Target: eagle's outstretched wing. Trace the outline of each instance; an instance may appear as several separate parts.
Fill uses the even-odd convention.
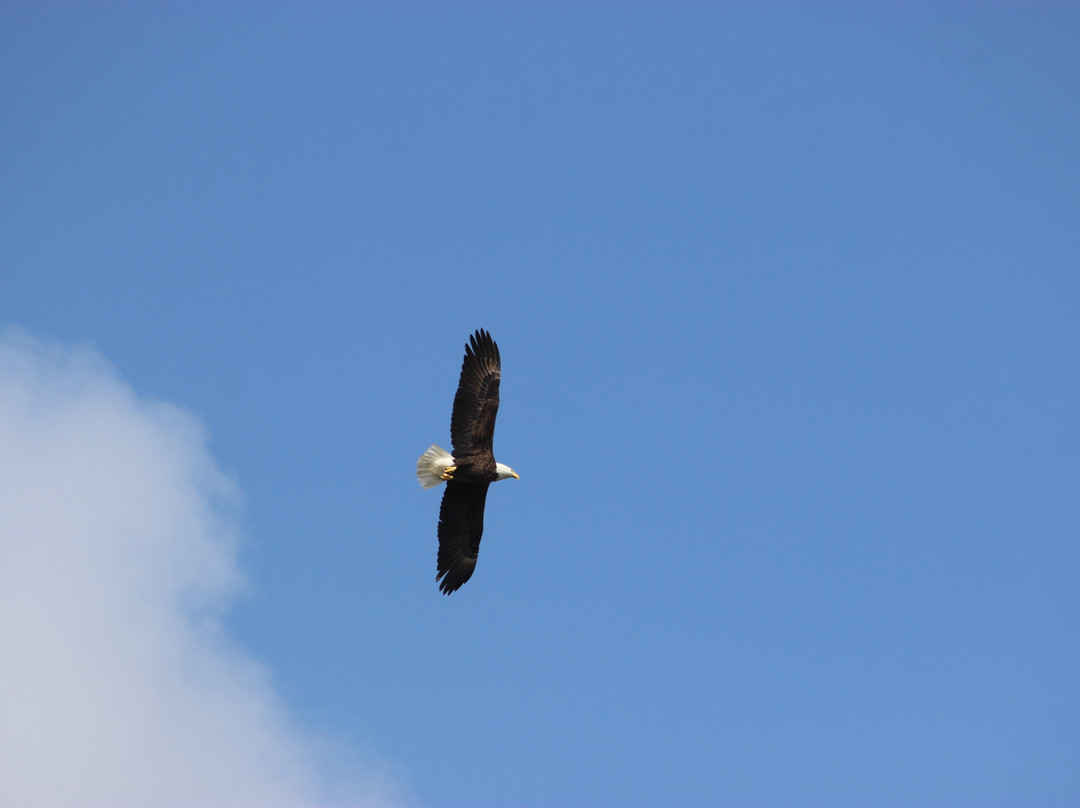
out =
[[[495,422],[499,404],[499,389],[501,374],[501,365],[498,347],[488,332],[480,328],[470,338],[470,344],[466,345],[458,389],[454,400],[451,424],[451,437],[455,457],[484,454],[491,455]]]
[[[456,590],[470,578],[475,568],[483,527],[484,510],[489,482],[461,484],[449,481],[441,503],[438,529],[439,547],[437,563],[439,587],[447,595]]]

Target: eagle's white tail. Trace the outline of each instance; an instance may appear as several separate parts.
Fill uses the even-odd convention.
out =
[[[442,475],[446,469],[453,465],[453,459],[451,454],[437,445],[432,445],[421,455],[417,462],[417,476],[424,489],[433,488],[443,482]]]

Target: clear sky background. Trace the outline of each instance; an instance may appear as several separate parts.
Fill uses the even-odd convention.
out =
[[[1080,10],[1076,4],[711,4],[699,3],[25,4],[0,6],[0,643],[0,804],[62,806],[1077,806],[1080,794]],[[414,461],[429,443],[448,445],[450,409],[466,337],[478,326],[493,332],[505,362],[495,453],[522,476],[492,487],[477,574],[450,598],[434,584],[439,493],[420,490]]]

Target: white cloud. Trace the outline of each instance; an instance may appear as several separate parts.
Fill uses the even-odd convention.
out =
[[[7,332],[0,341],[0,805],[23,808],[251,808],[388,804],[396,799],[398,780],[385,765],[304,735],[292,726],[264,668],[226,637],[219,617],[243,584],[235,556],[238,490],[213,464],[199,422],[174,406],[137,397],[93,349],[42,343],[20,332]]]

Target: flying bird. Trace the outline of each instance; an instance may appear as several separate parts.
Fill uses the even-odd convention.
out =
[[[436,579],[442,592],[448,595],[462,586],[473,575],[483,530],[483,518],[488,487],[493,482],[510,478],[520,479],[518,474],[508,466],[495,461],[492,448],[494,428],[499,402],[501,363],[498,347],[488,332],[480,328],[472,335],[466,346],[459,383],[453,406],[451,424],[452,454],[434,444],[422,454],[417,463],[417,476],[425,490],[446,482],[440,512],[438,531],[439,546]]]

